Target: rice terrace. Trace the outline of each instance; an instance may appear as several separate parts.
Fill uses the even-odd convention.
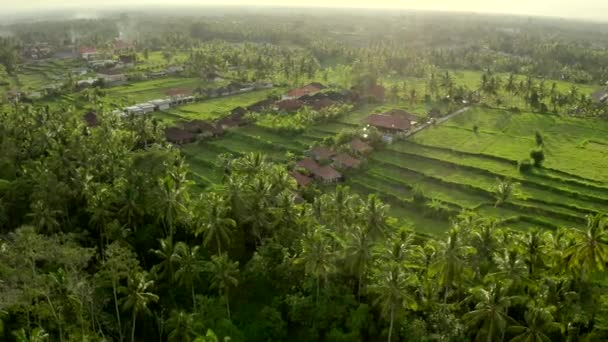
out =
[[[608,341],[608,18],[596,0],[559,4],[513,0],[507,3],[437,0],[432,12],[430,2],[376,0],[353,2],[354,9],[339,1],[279,4],[272,0],[224,4],[211,0],[192,1],[110,0],[94,4],[76,0],[46,1],[22,0],[2,6],[0,25],[0,341],[187,342],[512,341]]]

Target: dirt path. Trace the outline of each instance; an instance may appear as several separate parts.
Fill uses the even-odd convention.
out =
[[[436,119],[434,123],[428,122],[426,122],[418,126],[412,130],[406,133],[405,138],[409,137],[429,127],[429,126],[443,123],[469,110],[472,107],[466,107],[461,109],[447,115],[441,118],[437,119]]]

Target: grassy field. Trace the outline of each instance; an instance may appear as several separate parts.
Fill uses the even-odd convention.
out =
[[[440,125],[430,127],[407,140],[397,142],[373,153],[361,169],[347,172],[345,184],[362,196],[377,194],[391,206],[391,214],[399,218],[399,224],[413,228],[422,233],[435,234],[446,230],[450,225],[449,216],[464,210],[471,210],[497,219],[510,228],[523,230],[539,227],[549,229],[560,227],[578,227],[585,224],[585,215],[608,210],[608,173],[604,172],[608,165],[608,124],[598,120],[529,113],[515,113],[504,110],[477,107]],[[200,181],[201,186],[213,184],[221,179],[217,165],[218,154],[226,153],[263,152],[276,162],[286,161],[289,153],[302,154],[312,144],[342,131],[360,127],[362,119],[371,113],[400,108],[425,116],[432,105],[420,104],[412,106],[403,101],[366,105],[329,123],[318,124],[298,134],[286,135],[255,125],[233,130],[223,137],[185,147],[184,151],[193,169],[193,178]],[[174,120],[178,118],[215,117],[223,110],[234,108],[236,101],[224,107],[225,99],[219,99],[216,107],[212,101],[185,107],[165,114]],[[525,174],[518,171],[517,162],[528,157],[535,144],[535,134],[538,130],[543,137],[546,160],[542,168],[536,168]],[[498,181],[509,177],[517,183],[513,196],[503,205],[495,207],[495,189]],[[454,75],[472,84],[478,75],[464,72]],[[425,196],[425,204],[414,203],[414,193],[419,191]],[[444,214],[439,214],[432,205],[442,207]],[[322,191],[331,191],[334,186],[321,186]]]
[[[215,119],[223,116],[236,107],[245,107],[266,98],[271,94],[280,93],[282,89],[265,89],[242,94],[218,98],[203,101],[196,103],[178,107],[159,114],[160,118],[166,121],[173,121],[183,119],[187,120],[198,119],[208,120],[209,119]]]
[[[107,99],[114,102],[123,102],[128,105],[144,102],[151,100],[167,97],[167,91],[178,88],[182,88],[192,90],[197,87],[203,85],[202,81],[198,78],[186,78],[172,77],[138,82],[121,86],[109,88],[107,90]]]

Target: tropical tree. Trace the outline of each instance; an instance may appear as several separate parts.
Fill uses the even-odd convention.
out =
[[[238,278],[239,271],[238,266],[238,262],[232,262],[226,254],[220,255],[212,256],[210,261],[207,261],[204,265],[204,271],[210,274],[211,278],[211,288],[217,289],[219,293],[225,300],[228,319],[230,319],[229,291],[231,287],[234,287],[238,285]]]
[[[565,250],[565,257],[568,263],[568,268],[578,274],[584,279],[588,278],[593,271],[603,271],[608,260],[608,233],[605,228],[606,222],[603,214],[587,215],[587,225],[585,230],[573,228],[569,231],[574,238],[574,244]]]
[[[503,204],[512,196],[515,189],[516,183],[509,179],[499,180],[496,186],[495,195],[496,200],[495,207],[497,207]]]
[[[357,295],[360,300],[360,298],[363,280],[363,276],[372,257],[372,249],[373,245],[369,233],[363,228],[357,226],[348,234],[344,251],[346,262],[350,271],[357,276]]]
[[[467,313],[463,316],[463,320],[470,330],[474,332],[474,341],[502,341],[508,326],[516,322],[508,315],[507,311],[511,303],[511,298],[507,296],[499,284],[493,284],[488,289],[480,288],[475,288],[471,290],[470,300],[476,303],[474,310]]]
[[[547,342],[551,341],[550,334],[561,330],[564,328],[559,323],[555,322],[550,310],[545,307],[531,307],[525,312],[524,317],[525,325],[514,325],[509,327],[508,331],[516,335],[509,341],[514,342],[536,342],[538,341]]]
[[[128,286],[122,290],[126,295],[123,301],[122,307],[123,311],[131,311],[132,317],[131,342],[135,342],[135,334],[136,322],[138,314],[141,313],[152,315],[148,305],[153,302],[158,301],[159,297],[155,294],[151,292],[148,292],[154,282],[146,279],[148,274],[141,272],[136,274],[128,279]]]
[[[388,318],[389,322],[388,341],[392,340],[393,327],[396,314],[405,308],[416,309],[417,305],[415,298],[408,290],[408,287],[415,286],[417,280],[413,273],[406,273],[404,265],[394,261],[383,265],[377,263],[370,290],[370,292],[377,296],[373,303],[381,307],[383,316]]]
[[[168,333],[167,340],[170,342],[188,342],[193,341],[196,336],[196,331],[195,333],[194,326],[195,314],[182,311],[175,310],[171,312],[170,316],[166,322]]]
[[[154,250],[152,248],[151,252],[162,261],[154,265],[152,269],[152,273],[156,274],[160,279],[166,279],[173,280],[174,270],[175,247],[171,238],[159,239],[159,249]]]
[[[178,242],[175,247],[174,260],[177,266],[177,269],[174,275],[175,279],[179,285],[190,289],[192,300],[193,309],[196,310],[194,283],[195,281],[203,270],[203,264],[199,255],[199,246],[190,247],[185,242]]]
[[[317,304],[319,298],[321,278],[325,280],[325,286],[327,282],[328,275],[335,271],[335,254],[331,247],[331,243],[334,238],[323,227],[318,226],[311,229],[301,240],[301,251],[300,255],[295,262],[304,264],[306,274],[314,276],[316,280],[316,298]]]
[[[207,247],[211,241],[216,243],[218,254],[222,254],[222,242],[229,244],[231,240],[232,231],[236,226],[236,222],[228,216],[229,212],[229,207],[224,197],[216,193],[211,193],[201,198],[202,209],[202,213],[197,226],[196,235],[203,235],[203,246]]]

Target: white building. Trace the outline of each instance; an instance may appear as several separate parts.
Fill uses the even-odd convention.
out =
[[[154,104],[150,103],[141,103],[143,104],[139,104],[138,106],[144,114],[150,113],[155,111],[156,106]]]
[[[157,99],[149,102],[151,104],[155,105],[156,109],[159,110],[166,110],[170,108],[171,106],[171,99]]]

